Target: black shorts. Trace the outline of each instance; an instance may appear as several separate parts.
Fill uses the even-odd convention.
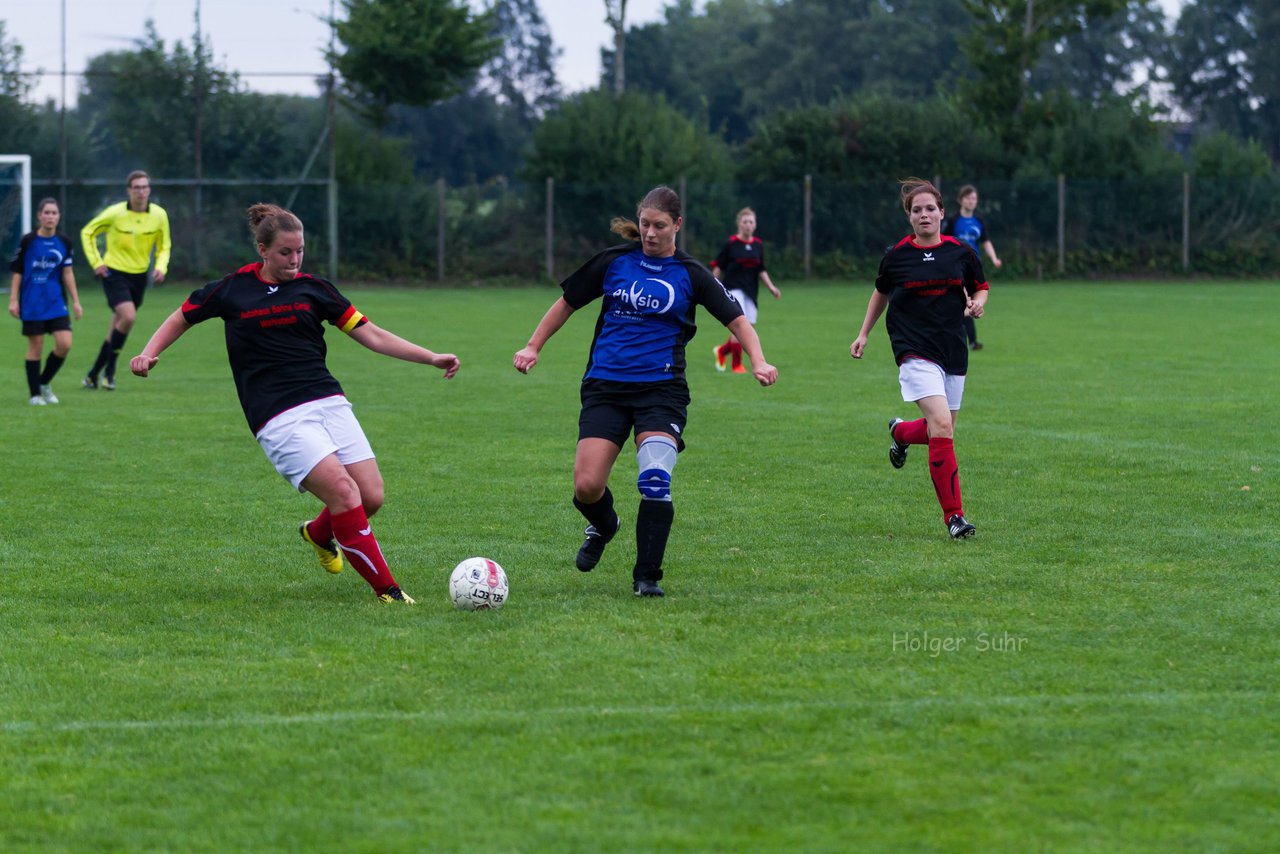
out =
[[[103,280],[103,287],[109,307],[114,308],[119,304],[125,302],[131,302],[137,307],[141,307],[147,286],[148,276],[147,272],[139,273],[131,273],[119,271],[108,268],[108,273]]]
[[[595,379],[583,380],[581,388],[582,407],[579,420],[579,440],[586,438],[604,438],[622,447],[629,436],[643,432],[661,432],[676,436],[678,450],[683,450],[685,445],[682,435],[685,428],[690,397],[687,385],[682,380],[637,383]]]
[[[60,331],[70,331],[72,327],[69,315],[65,315],[54,319],[32,321],[22,320],[22,336],[35,336],[54,333]]]

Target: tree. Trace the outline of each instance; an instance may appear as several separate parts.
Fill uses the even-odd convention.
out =
[[[606,14],[606,21],[614,32],[614,48],[612,56],[612,74],[615,94],[620,95],[624,92],[626,87],[625,72],[625,44],[626,40],[625,19],[626,8],[628,0],[605,0]]]
[[[488,14],[473,15],[465,4],[455,6],[455,0],[341,0],[348,17],[335,23],[335,32],[344,49],[333,58],[347,93],[361,110],[378,125],[386,125],[391,105],[427,106],[463,91],[473,76],[498,47],[491,35]]]
[[[1173,46],[1177,58],[1170,75],[1176,96],[1186,109],[1199,120],[1241,139],[1258,139],[1274,160],[1280,159],[1280,72],[1280,59],[1273,47],[1280,38],[1280,8],[1275,3],[1252,0],[1201,0],[1185,6],[1176,24]]]
[[[32,145],[28,135],[34,126],[35,119],[34,111],[25,103],[32,87],[32,80],[22,73],[23,49],[19,43],[6,38],[4,21],[0,20],[0,150],[17,151],[27,150]]]
[[[548,27],[535,0],[493,0],[488,10],[492,25],[491,34],[498,45],[497,50],[481,69],[479,90],[491,94],[499,104],[511,107],[522,120],[532,124],[561,99],[561,90],[553,65],[561,50],[555,47]]]
[[[1127,0],[963,0],[964,5],[976,22],[961,48],[976,76],[961,83],[960,90],[976,117],[996,130],[1007,149],[1023,151],[1026,133],[1037,121],[1027,115],[1030,74],[1046,45],[1081,31],[1089,21],[1108,18],[1125,6]]]

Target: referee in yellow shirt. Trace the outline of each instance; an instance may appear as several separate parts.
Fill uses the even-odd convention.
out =
[[[86,258],[97,276],[101,277],[107,301],[113,312],[109,329],[94,364],[82,382],[83,388],[114,390],[118,355],[135,323],[137,309],[142,304],[154,255],[154,281],[158,284],[164,281],[171,253],[171,240],[168,216],[164,209],[149,201],[151,189],[148,173],[134,170],[127,178],[128,200],[106,207],[81,230],[81,238]],[[99,254],[98,235],[106,234],[106,256]]]

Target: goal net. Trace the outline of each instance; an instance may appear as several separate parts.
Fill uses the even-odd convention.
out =
[[[0,155],[0,257],[6,263],[16,250],[21,237],[32,229],[31,160],[30,155]]]

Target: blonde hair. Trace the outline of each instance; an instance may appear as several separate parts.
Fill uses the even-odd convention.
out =
[[[644,209],[656,209],[671,216],[673,222],[680,220],[682,207],[680,198],[676,192],[665,186],[658,186],[648,192],[637,205],[636,213],[637,219]],[[640,239],[639,227],[635,222],[623,217],[614,217],[610,223],[610,230],[629,241],[636,241]]]
[[[268,248],[272,246],[277,235],[281,231],[295,233],[303,232],[303,226],[299,218],[291,212],[276,205],[258,202],[247,209],[246,214],[255,242]]]
[[[735,223],[740,223],[745,216],[749,215],[754,217],[756,214],[752,208],[748,207],[744,207],[736,214]]]
[[[915,196],[925,193],[933,195],[940,211],[944,209],[944,204],[940,191],[930,182],[924,179],[916,177],[910,177],[899,181],[900,187],[900,194],[904,212],[910,215],[912,202]]]

